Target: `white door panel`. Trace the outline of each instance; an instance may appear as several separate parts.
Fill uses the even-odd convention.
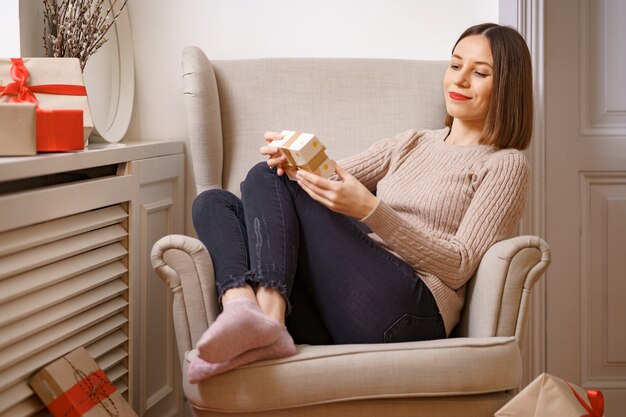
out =
[[[545,2],[545,126],[546,150],[546,238],[553,250],[553,262],[547,275],[546,332],[546,367],[548,372],[588,388],[597,388],[603,391],[606,401],[605,416],[626,416],[626,25],[626,0],[551,0]]]

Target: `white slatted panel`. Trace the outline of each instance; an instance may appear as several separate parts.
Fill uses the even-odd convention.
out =
[[[45,408],[27,384],[28,380],[42,367],[80,346],[84,346],[121,392],[126,394],[128,390],[128,315],[128,261],[127,240],[128,216],[122,205],[114,205],[11,230],[0,235],[0,417],[25,417],[40,413]]]
[[[29,247],[33,247],[78,234],[113,224],[123,222],[127,217],[127,213],[118,205],[99,210],[91,211],[59,219],[52,223],[48,222],[43,223],[27,228],[23,228],[3,233],[0,237],[0,256],[4,256],[8,253],[14,253]]]

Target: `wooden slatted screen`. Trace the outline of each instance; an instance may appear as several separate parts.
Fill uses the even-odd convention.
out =
[[[84,346],[122,393],[127,393],[128,387],[129,348],[128,344],[128,215],[124,204],[116,204],[6,231],[0,234],[0,417],[25,417],[39,413],[44,407],[28,385],[28,380],[40,368],[80,346]]]

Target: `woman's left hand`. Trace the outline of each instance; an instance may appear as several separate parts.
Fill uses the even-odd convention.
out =
[[[309,194],[312,198],[333,211],[360,219],[364,218],[374,210],[378,203],[378,198],[371,193],[364,185],[353,176],[346,172],[335,162],[335,169],[337,174],[343,181],[332,181],[308,172],[301,169],[297,171],[296,177],[301,188]]]

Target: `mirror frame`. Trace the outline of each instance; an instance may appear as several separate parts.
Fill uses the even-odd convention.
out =
[[[112,121],[107,127],[94,126],[94,134],[107,142],[116,143],[123,139],[128,129],[132,115],[135,89],[134,80],[134,57],[129,15],[128,6],[126,6],[114,24],[117,35],[117,50],[119,57],[119,84],[117,85],[118,91],[118,103],[111,103],[114,108],[114,114],[112,117]]]

